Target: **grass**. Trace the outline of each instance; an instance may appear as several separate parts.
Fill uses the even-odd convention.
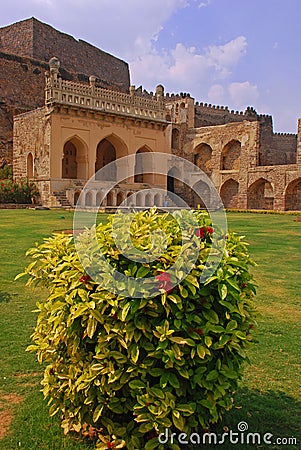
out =
[[[252,448],[295,449],[300,448],[301,440],[300,428],[301,406],[301,393],[300,389],[301,369],[300,359],[301,343],[300,321],[301,317],[301,279],[299,275],[301,264],[301,223],[297,223],[295,217],[290,215],[263,215],[244,213],[228,213],[229,228],[247,237],[252,257],[259,264],[253,270],[259,286],[256,301],[259,313],[257,343],[249,353],[252,364],[247,367],[239,390],[235,395],[235,406],[225,417],[222,424],[216,428],[220,432],[229,429],[236,431],[238,422],[248,422],[249,432],[270,433],[275,436],[271,439],[295,437],[300,445],[253,445]],[[36,242],[40,242],[52,232],[72,228],[72,213],[64,211],[0,210],[0,356],[0,450],[13,450],[21,448],[27,450],[92,449],[91,445],[77,441],[73,437],[63,437],[58,418],[48,418],[47,407],[39,391],[42,369],[37,363],[34,356],[25,352],[35,325],[36,316],[33,312],[37,298],[47,295],[41,290],[32,291],[24,286],[24,279],[14,281],[15,275],[23,270],[26,264],[25,251]],[[211,448],[234,449],[246,449],[248,445],[228,444],[221,446],[216,445]]]

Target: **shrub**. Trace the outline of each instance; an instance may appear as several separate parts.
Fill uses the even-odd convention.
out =
[[[93,279],[83,270],[71,236],[55,234],[28,252],[34,260],[24,272],[30,276],[28,283],[40,283],[49,289],[50,294],[46,300],[38,303],[39,314],[29,351],[37,352],[38,362],[47,362],[42,383],[44,396],[49,398],[50,414],[60,413],[65,433],[73,431],[98,438],[96,448],[102,449],[113,448],[142,449],[165,448],[158,440],[158,434],[167,430],[187,433],[198,432],[218,421],[233,404],[232,396],[242,375],[242,364],[249,359],[245,352],[251,343],[255,317],[253,298],[255,287],[249,270],[252,263],[242,238],[232,233],[225,237],[221,230],[213,229],[206,213],[194,212],[198,225],[191,240],[200,246],[199,256],[191,272],[179,285],[172,288],[166,270],[177,258],[181,239],[178,223],[170,215],[151,210],[134,214],[130,235],[137,248],[146,248],[149,235],[158,227],[163,229],[168,239],[168,245],[164,253],[154,261],[141,263],[131,261],[120,253],[112,237],[112,219],[96,228],[99,245],[106,250],[107,260],[125,274],[145,278],[152,276],[158,281],[159,293],[151,298],[131,298],[111,293]],[[199,279],[212,242],[213,232],[216,237],[215,254],[222,252],[222,259],[216,272],[201,285]],[[81,237],[88,243],[89,230]],[[222,248],[226,238],[226,249]],[[172,448],[178,449],[177,443]]]
[[[0,181],[0,203],[30,204],[35,201],[39,194],[38,190],[34,182],[27,180],[14,180],[8,179]]]
[[[12,179],[13,176],[12,167],[11,165],[6,165],[1,169],[0,170],[0,180],[7,179]]]

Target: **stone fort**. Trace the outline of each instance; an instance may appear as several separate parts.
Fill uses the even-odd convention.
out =
[[[160,84],[151,93],[130,84],[129,68],[127,63],[81,40],[77,40],[36,19],[32,18],[0,28],[0,159],[12,164],[15,178],[24,177],[35,179],[39,189],[42,203],[46,206],[54,207],[75,205],[86,182],[100,169],[124,156],[133,155],[132,167],[124,167],[123,182],[118,182],[102,201],[103,206],[114,207],[125,203],[134,193],[137,206],[162,206],[166,199],[163,195],[150,193],[151,186],[166,189],[177,194],[191,206],[204,205],[211,195],[211,188],[205,180],[192,173],[186,173],[187,183],[178,180],[179,165],[169,166],[165,176],[151,173],[141,173],[139,154],[149,154],[150,165],[157,152],[179,156],[199,167],[209,178],[219,193],[225,207],[242,209],[301,210],[301,118],[298,122],[298,134],[274,133],[272,116],[259,114],[250,106],[243,112],[231,110],[227,107],[198,102],[187,93],[168,94]],[[96,180],[82,201],[83,206],[99,206],[99,195],[106,183],[120,178],[112,164],[106,180]],[[202,193],[200,197],[189,186],[197,186]],[[174,205],[171,197],[168,204]]]

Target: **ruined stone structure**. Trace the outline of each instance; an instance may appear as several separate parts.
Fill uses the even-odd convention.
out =
[[[245,112],[230,111],[227,107],[198,103],[188,94],[165,94],[162,86],[158,85],[154,94],[130,85],[127,64],[86,43],[59,32],[35,19],[25,21],[0,29],[1,44],[0,51],[1,70],[0,155],[11,158],[12,120],[14,115],[14,177],[26,176],[37,179],[43,203],[50,206],[74,205],[86,181],[99,169],[122,156],[137,155],[137,167],[140,153],[148,153],[154,158],[157,151],[180,156],[202,169],[215,185],[226,208],[292,210],[301,210],[301,119],[298,125],[298,135],[273,133],[272,117],[258,114],[249,106]],[[167,187],[169,191],[176,193],[192,206],[204,205],[211,195],[211,187],[193,173],[186,173],[187,186],[176,178],[182,168],[176,165],[170,168],[167,177],[149,174],[129,176],[126,168],[123,182],[118,184],[104,200],[103,205],[112,206],[118,205],[136,192],[140,192],[135,202],[139,205],[164,204],[164,196],[142,193],[148,187]],[[97,205],[101,188],[98,179],[83,201],[83,206]],[[200,199],[189,187],[197,184],[202,194]],[[112,181],[117,174],[113,173],[109,177]]]

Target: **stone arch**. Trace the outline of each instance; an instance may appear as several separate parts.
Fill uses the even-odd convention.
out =
[[[62,178],[77,179],[87,179],[87,146],[78,136],[74,136],[66,141],[63,148],[62,171]]]
[[[212,150],[211,146],[205,143],[200,143],[194,150],[194,164],[200,169],[208,176],[210,177],[212,173]]]
[[[144,206],[143,196],[142,192],[138,192],[136,195],[136,205],[139,206]]]
[[[172,131],[172,149],[179,149],[179,130],[177,128],[173,128]]]
[[[241,143],[237,140],[232,140],[226,144],[223,149],[221,155],[221,170],[239,170],[240,168]]]
[[[120,190],[117,194],[117,206],[120,206],[124,200],[124,193],[121,191]]]
[[[33,155],[30,151],[27,156],[27,178],[33,178],[34,176],[34,160]]]
[[[107,165],[114,162],[117,159],[128,155],[128,150],[126,145],[123,140],[116,135],[115,134],[111,134],[101,140],[98,144],[96,149],[95,172],[95,179],[98,180],[100,179],[110,181],[116,181],[117,177],[117,170],[115,164],[111,164],[110,168],[101,174],[96,173],[101,169]]]
[[[98,191],[96,195],[96,206],[100,207],[98,206],[103,205],[104,201],[103,195],[102,191]]]
[[[210,204],[210,199],[211,197],[210,192],[210,188],[207,183],[201,180],[193,185],[193,189],[199,189],[197,190],[201,193],[199,195],[197,192],[193,191],[193,202],[195,207],[199,206],[198,205],[202,208],[207,209],[207,208]]]
[[[106,197],[106,205],[109,206],[114,206],[114,195],[113,191],[109,191]]]
[[[149,193],[148,192],[145,196],[145,205],[146,207],[150,207],[153,206],[153,202],[152,195]]]
[[[74,193],[74,198],[73,202],[74,206],[76,206],[80,196],[81,192],[81,190],[80,192],[79,190]]]
[[[289,183],[286,188],[285,193],[285,210],[290,210],[301,211],[301,177],[299,178],[294,180]]]
[[[93,206],[93,196],[92,191],[88,191],[85,196],[85,206]]]
[[[137,150],[135,157],[134,180],[135,183],[146,183],[153,184],[153,165],[152,161],[153,151],[146,145]],[[143,172],[144,173],[138,173]]]
[[[220,196],[224,205],[225,208],[237,208],[239,186],[238,182],[231,178],[223,183],[220,190]]]
[[[156,195],[155,193],[154,200],[154,205],[158,207],[161,206],[162,206],[161,200],[161,196],[158,192]]]
[[[248,209],[255,209],[272,210],[274,206],[274,192],[272,184],[264,178],[260,178],[250,185],[248,189]]]

